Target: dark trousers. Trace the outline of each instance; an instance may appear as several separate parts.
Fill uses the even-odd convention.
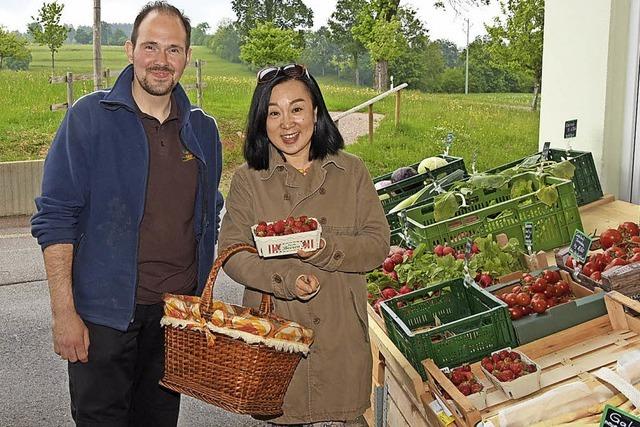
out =
[[[137,305],[134,319],[126,332],[86,322],[89,331],[90,343],[87,363],[76,362],[68,364],[72,416],[78,426],[136,426],[176,426],[180,403],[180,394],[167,390],[158,384],[163,372],[164,354],[164,337],[160,322],[163,312],[162,304],[155,305]]]

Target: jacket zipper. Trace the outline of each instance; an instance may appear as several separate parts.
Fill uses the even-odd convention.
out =
[[[131,313],[130,322],[131,324],[135,319],[135,310],[136,302],[135,302],[139,278],[138,263],[139,250],[140,230],[140,226],[144,216],[144,209],[146,202],[146,198],[149,174],[150,172],[150,164],[149,160],[150,156],[150,150],[147,136],[143,126],[138,117],[136,117],[138,121],[139,127],[142,131],[144,141],[146,150],[145,151],[146,156],[145,160],[146,172],[142,200],[141,209],[138,216],[136,239],[135,256],[133,260],[134,264],[135,280],[133,290]]]

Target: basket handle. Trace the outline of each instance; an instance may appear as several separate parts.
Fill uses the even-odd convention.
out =
[[[247,251],[253,253],[257,253],[256,248],[246,243],[236,243],[222,250],[214,262],[201,296],[201,313],[203,316],[210,315],[211,305],[212,301],[213,289],[219,271],[228,259],[235,254],[243,251]],[[260,312],[264,314],[270,314],[272,310],[272,304],[270,295],[266,293],[262,293],[262,300],[260,306]]]

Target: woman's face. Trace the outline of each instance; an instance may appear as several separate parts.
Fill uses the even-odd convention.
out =
[[[313,134],[316,117],[312,102],[311,97],[305,84],[297,80],[288,80],[275,86],[272,90],[269,102],[266,126],[269,140],[282,152],[289,163],[298,168],[306,166],[309,158],[310,145]]]

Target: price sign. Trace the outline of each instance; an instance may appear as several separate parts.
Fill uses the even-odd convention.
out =
[[[568,138],[572,138],[576,137],[577,133],[577,119],[573,119],[575,120],[570,120],[565,122],[564,134],[564,138],[567,139]]]
[[[524,225],[524,242],[526,247],[527,247],[529,254],[531,254],[533,243],[533,223],[529,222],[525,222]]]
[[[580,263],[584,263],[586,261],[591,244],[592,240],[588,235],[577,229],[574,233],[569,249],[569,253],[572,255],[574,259]]]
[[[608,404],[607,404],[604,409],[600,424],[600,427],[640,427],[640,418],[639,418]]]
[[[542,156],[544,160],[549,160],[550,156],[550,142],[545,142],[543,146]]]

